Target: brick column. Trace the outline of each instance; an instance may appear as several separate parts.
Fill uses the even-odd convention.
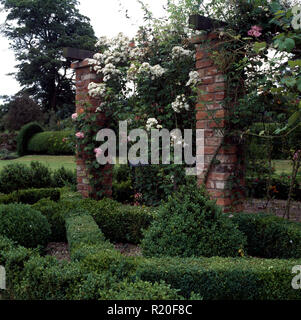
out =
[[[223,102],[226,97],[227,91],[225,78],[222,73],[210,58],[210,52],[218,50],[218,36],[214,33],[195,37],[191,40],[196,46],[196,69],[199,73],[201,80],[199,88],[198,102],[196,106],[196,111],[197,129],[205,129],[205,144],[204,149],[205,155],[204,159],[205,165],[205,169],[204,173],[198,176],[198,183],[203,184],[206,180],[206,188],[213,199],[216,199],[218,205],[223,207],[224,211],[234,210],[239,211],[243,210],[243,189],[239,186],[244,186],[243,172],[240,160],[240,148],[229,138],[224,138],[224,129],[227,124],[226,121],[227,112],[223,106]],[[231,176],[235,176],[231,186]],[[217,160],[212,162],[215,155]]]
[[[86,166],[86,162],[90,156],[82,152],[76,154],[77,174],[77,190],[86,198],[90,197],[93,198],[101,198],[95,194],[102,189],[103,193],[103,196],[111,197],[112,193],[112,165],[108,164],[90,172]],[[105,114],[100,112],[94,113],[101,103],[100,99],[91,98],[88,93],[88,86],[91,82],[100,83],[101,79],[91,67],[89,64],[88,59],[84,60],[84,61],[72,63],[71,68],[75,69],[76,73],[76,111],[78,114],[82,113],[84,108],[89,118],[89,115],[97,115],[97,124],[99,125],[99,129],[106,127],[106,121]],[[97,182],[97,184],[94,191],[91,185],[91,179]],[[92,134],[96,136],[97,132]]]

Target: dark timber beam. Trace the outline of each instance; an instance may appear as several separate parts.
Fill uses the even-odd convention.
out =
[[[220,21],[203,16],[196,14],[195,15],[191,15],[189,18],[189,26],[195,30],[199,30],[210,31],[219,28],[223,27],[227,24],[224,22]]]
[[[93,55],[96,53],[91,51],[78,49],[74,48],[66,47],[67,48],[63,48],[63,56],[72,60],[77,60],[81,61],[87,58],[93,58]]]

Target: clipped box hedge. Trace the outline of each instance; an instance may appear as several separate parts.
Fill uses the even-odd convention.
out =
[[[27,204],[34,204],[40,200],[44,198],[47,198],[53,201],[59,201],[60,199],[60,193],[59,189],[55,188],[45,188],[37,189],[31,188],[33,189],[27,189],[23,190],[15,191],[7,195],[0,195],[0,204],[20,203]]]
[[[75,151],[65,139],[68,139],[73,133],[73,131],[50,131],[48,132],[44,132],[38,133],[32,136],[28,143],[27,152],[31,154],[38,154],[59,155],[73,155]]]
[[[274,260],[250,258],[222,258],[218,257],[208,258],[166,258],[160,258],[146,259],[142,260],[137,269],[136,275],[143,281],[158,282],[163,280],[173,288],[180,289],[179,293],[188,298],[193,291],[205,300],[296,300],[301,300],[301,290],[294,290],[291,285],[294,275],[291,268],[296,265],[301,265],[301,260]]]

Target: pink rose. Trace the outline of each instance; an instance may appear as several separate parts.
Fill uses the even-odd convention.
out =
[[[82,139],[86,136],[83,135],[85,134],[81,132],[77,132],[76,135],[77,138]]]
[[[77,113],[73,113],[75,114],[72,114],[72,120],[76,120],[78,117]]]
[[[100,148],[95,148],[94,151],[96,153],[96,157],[100,156],[103,152],[104,151]]]
[[[262,28],[259,26],[254,25],[254,27],[253,25],[249,31],[248,30],[248,34],[249,36],[260,37],[262,35],[261,30],[262,32]]]

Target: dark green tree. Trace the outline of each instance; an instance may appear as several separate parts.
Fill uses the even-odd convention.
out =
[[[22,91],[32,96],[42,104],[44,110],[47,111],[66,113],[66,109],[74,108],[74,84],[69,70],[71,61],[63,57],[63,47],[74,47],[93,51],[96,40],[93,29],[88,18],[80,14],[77,8],[78,0],[0,0],[0,2],[7,13],[6,23],[2,26],[2,32],[10,41],[11,47],[14,51],[18,62],[16,78],[23,87]]]

